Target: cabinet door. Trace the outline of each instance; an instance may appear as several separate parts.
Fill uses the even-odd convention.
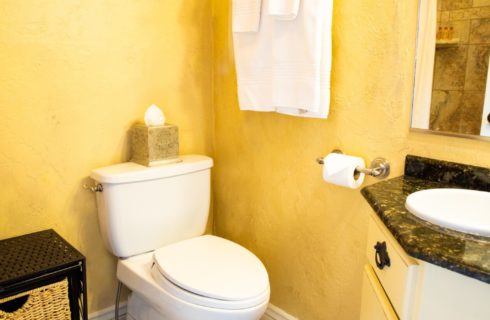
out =
[[[404,320],[412,319],[413,303],[416,284],[417,274],[419,267],[417,261],[411,257],[407,255],[381,221],[373,213],[369,220],[369,226],[367,246],[367,258],[392,305],[400,318]],[[378,262],[381,262],[381,257],[378,252],[385,252],[388,263],[383,266],[378,266]]]
[[[396,314],[374,271],[368,263],[364,270],[362,297],[361,311],[360,320],[395,320],[399,319]]]

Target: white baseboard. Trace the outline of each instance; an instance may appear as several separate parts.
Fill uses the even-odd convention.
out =
[[[261,320],[298,320],[298,318],[292,316],[287,313],[281,309],[271,304],[269,304],[269,305]]]
[[[88,317],[89,320],[114,320],[115,318],[115,307],[114,305],[107,308],[89,314]],[[122,320],[122,319],[126,319],[127,307],[126,303],[121,303],[120,305],[119,318]]]
[[[271,304],[270,303],[261,320],[298,320],[298,318],[291,316],[281,309]],[[88,319],[91,320],[114,320],[114,306],[112,306],[89,314]],[[120,319],[126,319],[127,305],[122,303],[120,306]]]

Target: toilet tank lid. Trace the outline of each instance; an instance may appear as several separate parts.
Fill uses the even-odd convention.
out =
[[[164,178],[186,174],[193,172],[205,170],[211,168],[213,165],[213,160],[209,157],[201,155],[186,155],[184,156],[180,156],[181,162],[166,164],[150,167],[131,162],[122,163],[92,170],[91,174],[91,178],[101,183],[115,184],[136,182],[140,181]]]

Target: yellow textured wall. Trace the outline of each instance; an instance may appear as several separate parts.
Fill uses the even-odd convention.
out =
[[[331,115],[327,121],[239,111],[236,100],[236,84],[229,29],[229,0],[68,1],[64,0],[0,0],[0,233],[2,238],[52,227],[88,256],[90,310],[98,310],[113,304],[115,259],[103,248],[97,224],[94,196],[81,189],[91,169],[126,160],[128,155],[127,131],[149,104],[155,102],[163,107],[170,122],[180,125],[181,153],[203,153],[215,156],[214,180],[216,232],[249,247],[264,261],[270,273],[273,303],[302,319],[356,319],[358,314],[368,206],[358,192],[325,184],[321,178],[321,169],[313,159],[335,148],[370,159],[381,154],[393,162],[393,176],[401,174],[404,156],[408,153],[486,166],[490,166],[489,143],[409,133],[408,128],[410,110],[416,15],[416,1],[335,0],[333,88]]]
[[[163,108],[169,121],[180,126],[181,153],[212,154],[212,114],[211,73],[212,69],[211,24],[211,0],[164,0],[127,1],[115,0],[81,1],[53,0],[1,0],[0,8],[0,239],[52,227],[88,257],[89,308],[92,312],[113,304],[115,277],[115,260],[103,247],[98,228],[94,196],[80,187],[92,169],[126,160],[128,155],[127,132],[134,121],[141,119],[146,107],[155,102]]]
[[[345,189],[323,183],[321,176],[321,168],[314,160],[335,148],[369,159],[379,156],[387,157],[393,164],[392,177],[402,174],[405,154],[412,154],[486,166],[490,166],[490,147],[489,143],[453,138],[409,133],[409,126],[413,76],[417,7],[417,1],[377,0],[335,0],[333,38],[332,104],[330,117],[326,120],[302,119],[272,113],[268,114],[238,111],[236,94],[236,82],[229,27],[229,0],[214,0],[215,67],[214,82],[216,164],[214,174],[215,202],[215,227],[217,234],[239,242],[254,251],[264,262],[269,271],[272,287],[271,302],[304,320],[345,319],[358,319],[359,313],[362,268],[366,243],[367,215],[371,210],[358,191]],[[371,177],[366,183],[376,182]]]

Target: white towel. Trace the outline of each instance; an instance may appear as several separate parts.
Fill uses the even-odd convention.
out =
[[[237,73],[240,110],[267,111],[272,111],[305,117],[325,118],[328,116],[330,97],[331,33],[331,25],[333,0],[303,0],[296,19],[290,21],[278,20],[268,14],[266,10],[262,10],[259,33],[233,33],[234,39],[235,58]],[[270,5],[269,0],[263,0],[263,6]]]
[[[332,41],[331,37],[333,9],[333,0],[326,0],[326,8],[321,9],[328,11],[328,15],[324,20],[321,61],[320,80],[320,105],[318,111],[309,111],[301,109],[287,108],[277,108],[277,112],[285,114],[303,117],[318,118],[327,118],[329,113],[330,105],[330,84],[332,57]]]
[[[276,19],[283,20],[291,20],[295,19],[298,13],[299,8],[300,0],[269,0],[268,7],[268,14],[275,17]]]
[[[232,5],[232,26],[233,32],[257,32],[259,31],[261,12],[261,4],[262,0],[233,0]]]

